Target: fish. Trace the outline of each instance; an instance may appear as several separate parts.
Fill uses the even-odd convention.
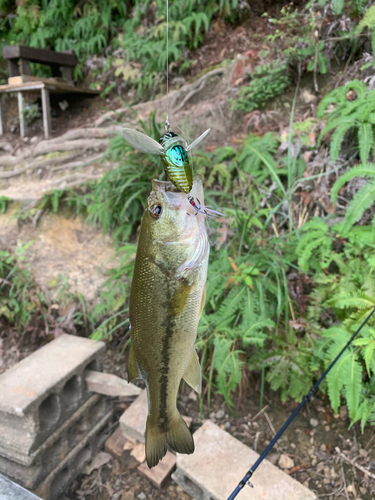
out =
[[[148,411],[145,442],[146,462],[150,468],[156,466],[167,452],[167,445],[176,452],[190,454],[194,452],[194,440],[176,405],[178,390],[182,378],[194,390],[200,394],[202,383],[201,369],[195,346],[198,324],[205,303],[207,270],[209,254],[209,244],[204,215],[194,211],[183,193],[177,191],[171,182],[153,180],[151,192],[147,200],[141,224],[130,297],[130,311],[131,344],[128,361],[128,382],[140,377],[145,381],[148,398]],[[195,176],[193,180],[192,194],[203,199],[203,187],[201,177]]]

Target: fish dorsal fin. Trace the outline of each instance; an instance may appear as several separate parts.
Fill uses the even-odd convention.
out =
[[[197,353],[194,347],[193,347],[188,366],[187,367],[184,373],[183,378],[188,385],[197,392],[200,393],[201,391],[202,382],[201,369]]]
[[[139,377],[139,375],[137,365],[135,359],[133,347],[131,344],[129,353],[127,369],[128,375],[128,381],[129,383],[133,380]]]

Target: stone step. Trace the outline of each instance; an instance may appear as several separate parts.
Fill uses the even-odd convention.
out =
[[[122,432],[139,441],[144,443],[145,441],[146,422],[148,413],[148,407],[147,392],[145,388],[129,407],[128,407],[120,418],[119,422],[120,428]]]
[[[0,472],[11,478],[21,485],[29,489],[34,489],[80,442],[111,409],[111,402],[105,397],[98,395],[94,395],[80,408],[59,428],[30,456],[18,456],[16,461],[0,456]]]
[[[146,477],[153,485],[159,489],[161,489],[171,475],[174,470],[176,466],[176,456],[169,451],[167,453],[159,463],[154,467],[150,469],[144,461],[137,469],[140,473]]]
[[[194,433],[195,451],[192,455],[177,454],[177,471],[172,475],[172,479],[196,500],[226,500],[246,473],[259,457],[257,453],[208,420]],[[246,485],[237,496],[236,500],[316,500],[315,494],[290,476],[266,460],[264,460],[251,479],[254,489]]]
[[[101,367],[100,355],[105,351],[105,343],[70,335],[64,334],[35,352],[5,372],[0,377],[0,434],[2,438],[0,442],[0,454],[12,457],[12,453],[24,455],[31,454],[42,443],[89,398],[92,394],[87,388],[84,378],[85,369],[100,371]]]

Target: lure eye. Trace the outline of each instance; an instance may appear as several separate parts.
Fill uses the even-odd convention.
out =
[[[162,206],[159,204],[157,204],[150,207],[149,211],[152,217],[156,218],[154,219],[158,219],[161,217],[162,211]]]

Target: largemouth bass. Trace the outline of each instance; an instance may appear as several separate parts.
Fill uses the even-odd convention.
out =
[[[195,345],[198,323],[204,306],[209,247],[204,215],[195,213],[183,192],[177,192],[172,183],[153,180],[153,189],[147,201],[142,219],[130,299],[131,346],[128,363],[128,381],[140,376],[145,380],[148,394],[148,415],[146,427],[146,461],[150,468],[156,465],[167,452],[167,445],[176,452],[189,454],[194,452],[194,440],[176,405],[178,389],[182,378],[197,392],[201,392],[201,371]],[[203,199],[202,180],[195,176],[191,195]]]

